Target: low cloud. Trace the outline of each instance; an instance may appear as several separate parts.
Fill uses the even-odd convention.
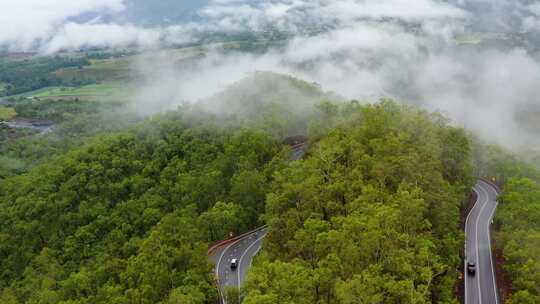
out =
[[[107,22],[98,17],[86,22],[74,21],[72,17],[90,12],[120,12],[125,9],[125,3],[119,0],[77,1],[77,5],[67,0],[40,5],[41,1],[24,0],[22,6],[0,4],[0,9],[12,9],[20,13],[8,23],[19,24],[22,30],[27,23],[29,31],[6,31],[0,34],[0,45],[10,45],[11,50],[37,48],[46,53],[85,47],[109,47],[134,45],[146,48],[194,41],[198,34],[206,32],[219,33],[282,31],[294,36],[282,45],[257,55],[214,49],[201,59],[178,58],[166,52],[140,57],[134,68],[147,77],[133,102],[139,111],[146,114],[174,108],[184,102],[194,102],[212,95],[252,72],[266,70],[288,74],[313,82],[350,99],[373,101],[381,97],[390,97],[447,113],[456,123],[476,131],[485,137],[514,148],[525,146],[540,149],[540,140],[533,128],[525,129],[515,114],[532,105],[540,112],[540,91],[536,88],[540,80],[540,64],[536,51],[514,45],[499,48],[496,43],[490,46],[459,44],[453,38],[474,29],[502,31],[508,34],[540,31],[540,6],[523,1],[498,0],[486,2],[467,0],[446,1],[424,0],[276,0],[266,1],[214,0],[198,12],[201,21],[177,24],[172,26],[147,28],[138,25]],[[7,21],[1,19],[0,26],[7,27]],[[30,11],[24,16],[22,8]]]
[[[239,14],[226,22],[236,28],[243,22],[258,27],[285,10],[288,14],[282,24],[288,24],[290,30],[302,22],[290,18],[296,14],[311,12],[308,20],[319,20],[328,15],[333,19],[333,27],[316,34],[298,34],[283,47],[272,49],[260,55],[247,55],[242,53],[213,51],[192,66],[177,67],[171,62],[164,65],[170,67],[167,72],[151,76],[139,95],[138,104],[141,110],[150,112],[173,108],[184,101],[197,102],[216,93],[252,72],[266,70],[283,73],[321,84],[323,89],[333,91],[347,98],[370,102],[385,96],[422,106],[428,109],[445,113],[459,125],[475,131],[484,137],[515,149],[526,147],[540,149],[538,135],[523,128],[522,122],[516,120],[516,113],[529,105],[540,106],[540,93],[536,84],[540,82],[540,64],[533,53],[519,47],[508,49],[458,44],[453,38],[467,26],[471,16],[460,7],[421,1],[404,12],[394,13],[387,9],[392,1],[385,1],[369,6],[374,11],[350,11],[349,5],[369,7],[364,1],[313,1],[309,3],[298,0],[286,2],[273,13],[273,7],[260,3],[240,11],[249,15],[252,9],[259,10],[254,15],[263,19],[255,21]],[[229,11],[221,8],[232,3],[246,4],[235,1],[218,1],[215,16],[227,16]],[[397,5],[403,2],[393,1]]]
[[[131,25],[99,24],[88,24],[68,23],[58,30],[55,36],[41,49],[46,53],[54,53],[61,50],[76,50],[87,47],[96,47],[100,48],[115,47],[126,47],[132,45],[136,45],[142,47],[149,47],[158,45],[162,34],[160,31],[152,29],[141,29]]]
[[[2,18],[0,18],[0,45],[8,46],[10,50],[16,51],[34,49],[48,42],[65,23],[68,18],[86,13],[95,12],[117,12],[125,9],[123,0],[77,0],[79,1],[65,0],[46,1],[38,0],[6,0],[0,2],[0,10],[2,13]]]
[[[235,1],[214,0],[198,12],[200,21],[166,26],[142,27],[136,24],[119,23],[114,21],[103,22],[103,16],[119,15],[127,9],[126,0],[87,0],[75,1],[63,0],[57,1],[22,0],[0,2],[0,10],[8,13],[0,21],[0,27],[8,30],[0,32],[0,46],[7,46],[9,50],[18,51],[41,50],[47,52],[54,52],[66,49],[70,50],[84,47],[135,46],[143,47],[182,43],[195,41],[195,33],[209,32],[220,33],[256,32],[260,31],[277,30],[295,34],[317,31],[330,27],[352,26],[360,20],[381,20],[386,18],[423,23],[441,21],[441,24],[448,24],[450,19],[461,19],[467,16],[466,12],[457,7],[431,0],[419,0],[412,2],[404,0],[336,0],[309,0]],[[90,13],[94,18],[84,21],[80,17]]]

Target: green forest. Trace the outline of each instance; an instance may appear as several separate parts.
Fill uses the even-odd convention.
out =
[[[177,110],[149,117],[138,117],[124,112],[121,104],[86,101],[15,100],[9,103],[18,116],[55,122],[54,132],[40,136],[26,136],[0,144],[0,303],[81,304],[108,303],[215,304],[219,297],[212,263],[207,256],[207,247],[217,241],[268,224],[269,233],[240,293],[230,292],[229,303],[321,303],[352,304],[361,299],[366,303],[457,303],[458,279],[462,270],[461,252],[464,238],[460,225],[476,176],[494,176],[504,189],[495,223],[496,246],[502,250],[506,259],[504,269],[511,279],[513,293],[507,303],[538,303],[540,299],[540,231],[539,220],[540,174],[532,165],[498,147],[485,144],[438,113],[431,113],[387,99],[371,104],[348,101],[301,80],[271,73],[257,73],[197,105],[180,105]],[[291,148],[285,144],[289,136],[308,137],[304,159],[290,162]]]
[[[0,235],[1,303],[215,303],[217,294],[211,265],[206,256],[208,244],[226,237],[229,232],[239,233],[269,223],[271,230],[265,248],[246,284],[245,303],[353,303],[354,298],[367,296],[375,301],[410,303],[437,301],[451,302],[460,260],[458,253],[463,240],[459,227],[459,210],[472,184],[470,156],[471,150],[465,131],[448,126],[445,119],[388,100],[375,105],[364,106],[354,102],[339,105],[324,101],[314,109],[316,120],[304,123],[311,139],[306,160],[291,163],[287,161],[291,150],[282,144],[281,132],[271,132],[267,126],[281,125],[284,133],[290,121],[276,118],[274,111],[259,123],[212,120],[197,110],[184,109],[155,117],[124,131],[94,137],[84,145],[32,169],[26,174],[3,179],[0,185]],[[368,289],[375,282],[386,282],[378,289]]]
[[[265,218],[271,227],[262,255],[249,275],[245,288],[245,303],[359,303],[359,298],[365,303],[452,303],[456,301],[453,291],[460,265],[459,250],[463,243],[459,211],[473,182],[470,163],[471,147],[464,131],[448,126],[441,117],[399,105],[388,100],[379,104],[368,106],[358,106],[344,121],[313,143],[309,158],[286,167],[276,173],[272,191],[267,197]]]
[[[538,182],[527,178],[513,178],[506,185],[497,214],[497,221],[500,226],[499,241],[503,248],[504,255],[507,260],[504,268],[510,275],[515,292],[507,303],[514,304],[531,304],[540,302],[540,188]]]
[[[6,83],[0,95],[6,96],[18,94],[50,86],[63,85],[79,85],[92,83],[96,80],[88,79],[83,80],[77,79],[63,80],[52,73],[62,68],[73,67],[81,68],[91,63],[85,58],[73,58],[56,56],[54,57],[47,57],[12,61],[4,60],[0,60],[0,82]]]
[[[246,230],[260,225],[258,214],[264,210],[265,185],[276,168],[282,165],[282,145],[263,131],[249,129],[227,130],[210,124],[191,122],[180,115],[170,114],[141,126],[137,130],[100,137],[56,160],[31,170],[28,174],[3,180],[0,187],[1,196],[0,217],[2,224],[0,232],[0,279],[2,291],[0,299],[1,303],[214,303],[217,295],[210,264],[206,255],[208,243],[225,237],[229,227],[235,231]],[[217,220],[225,223],[221,230],[212,229]]]
[[[519,157],[504,150],[500,147],[483,143],[476,141],[474,161],[479,175],[495,177],[502,189],[502,195],[498,198],[499,203],[494,221],[495,248],[502,252],[504,258],[503,269],[509,281],[504,283],[510,284],[509,296],[504,302],[511,304],[525,304],[540,303],[540,183],[540,172],[537,168],[536,162],[525,162],[523,157]]]
[[[493,168],[494,172],[503,187],[502,195],[499,199],[499,204],[494,222],[496,230],[496,247],[501,250],[505,259],[503,267],[510,280],[511,288],[511,294],[506,303],[515,304],[519,303],[530,304],[540,302],[540,202],[540,172],[532,165],[511,154],[506,153],[495,147],[490,147],[485,155],[481,157],[489,167]]]

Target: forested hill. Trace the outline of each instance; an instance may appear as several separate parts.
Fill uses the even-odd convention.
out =
[[[451,303],[455,301],[454,288],[460,265],[459,251],[463,243],[463,237],[459,227],[461,204],[468,195],[471,184],[470,144],[464,132],[446,125],[440,117],[404,107],[387,101],[371,106],[360,106],[342,123],[333,128],[311,147],[309,158],[276,171],[273,191],[267,196],[265,219],[271,225],[263,253],[249,275],[245,287],[245,303],[358,303],[359,298],[364,303]]]
[[[222,121],[188,109],[155,117],[135,129],[100,137],[56,160],[36,168],[26,175],[1,180],[0,188],[0,303],[215,303],[217,294],[212,268],[206,256],[207,244],[223,238],[230,232],[239,233],[268,222],[271,228],[263,258],[257,262],[247,282],[245,303],[315,303],[323,300],[332,303],[353,303],[359,296],[381,302],[424,303],[431,301],[453,301],[452,290],[460,260],[458,253],[463,240],[459,228],[459,208],[471,185],[468,140],[463,131],[446,125],[445,119],[387,101],[378,104],[362,106],[354,102],[337,105],[329,102],[318,105],[308,134],[312,141],[306,160],[288,164],[290,149],[281,145],[283,139],[268,129],[268,124],[235,124],[230,117]],[[272,115],[273,126],[289,122]]]
[[[291,76],[265,71],[258,71],[244,78],[211,97],[201,101],[197,106],[205,111],[221,117],[230,117],[249,125],[261,125],[273,133],[285,137],[290,135],[305,134],[310,123],[315,121],[321,113],[319,106],[324,105],[324,101],[345,101],[338,94],[323,91],[318,84],[305,81]]]
[[[162,301],[173,303],[215,303],[217,294],[214,284],[211,266],[206,256],[208,243],[224,238],[230,231],[240,232],[260,225],[259,216],[264,210],[264,200],[273,171],[282,164],[281,157],[282,145],[262,130],[250,129],[226,130],[209,124],[191,122],[180,115],[171,114],[141,126],[140,130],[101,137],[54,162],[35,169],[26,175],[4,180],[0,186],[0,273],[1,303],[158,303]]]

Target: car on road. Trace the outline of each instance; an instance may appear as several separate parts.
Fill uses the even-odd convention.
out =
[[[476,272],[476,263],[473,261],[469,261],[467,264],[467,271],[470,275],[474,275]]]
[[[238,260],[236,259],[232,259],[231,264],[230,266],[232,270],[235,270],[238,266]]]

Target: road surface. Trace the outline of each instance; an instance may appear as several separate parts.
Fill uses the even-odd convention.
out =
[[[267,233],[267,228],[262,228],[250,233],[243,237],[222,247],[215,250],[210,257],[215,263],[215,272],[221,292],[223,295],[228,288],[240,288],[246,277],[254,256],[259,252],[262,247],[263,240]],[[300,144],[292,147],[292,154],[289,160],[293,161],[302,159],[305,154],[305,144]],[[232,259],[238,259],[238,268],[234,270],[230,268]],[[222,303],[227,303],[224,299]]]
[[[215,269],[218,282],[222,292],[231,287],[240,288],[245,278],[254,257],[262,247],[262,241],[267,233],[267,228],[253,232],[244,238],[238,240],[228,245],[216,254],[217,260]],[[230,269],[232,259],[238,259],[238,265],[237,269]]]
[[[469,260],[476,261],[476,275],[470,275],[465,271],[465,304],[495,304],[499,303],[492,257],[490,233],[490,225],[496,209],[498,192],[493,186],[483,181],[479,181],[473,190],[477,193],[477,201],[467,217],[466,224],[466,265]],[[254,257],[262,247],[263,240],[267,233],[267,228],[262,228],[217,250],[212,257],[216,264],[215,270],[221,292],[231,287],[240,288],[245,278]],[[231,262],[235,257],[238,261],[238,268],[234,270],[230,268]],[[303,152],[294,151],[298,160],[303,156]]]
[[[497,205],[497,201],[498,191],[491,185],[483,181],[479,181],[473,189],[477,194],[477,201],[467,217],[465,227],[466,235],[465,250],[466,256],[465,263],[465,304],[499,304],[495,276],[494,263],[491,250],[490,227]],[[474,261],[476,264],[476,275],[467,274],[466,267],[468,261]]]

